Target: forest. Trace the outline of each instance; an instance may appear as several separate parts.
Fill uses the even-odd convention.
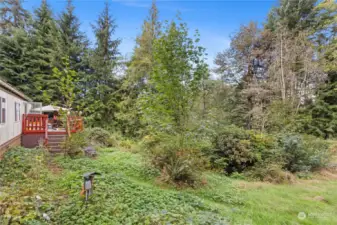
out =
[[[200,32],[190,30],[182,12],[168,21],[161,20],[161,15],[154,0],[135,41],[132,57],[126,60],[119,50],[122,39],[115,35],[118,23],[108,2],[91,26],[95,39],[91,41],[83,30],[72,0],[67,0],[66,6],[60,15],[55,15],[47,0],[42,0],[40,6],[32,12],[24,8],[22,0],[0,0],[0,78],[18,89],[37,102],[68,108],[84,118],[85,130],[68,138],[64,144],[64,156],[52,157],[39,148],[34,151],[20,148],[8,152],[0,164],[0,206],[7,206],[0,213],[8,224],[94,224],[94,220],[101,224],[293,224],[337,224],[335,214],[337,199],[336,191],[337,163],[337,6],[336,0],[278,0],[277,5],[271,9],[263,23],[251,22],[240,26],[230,38],[230,47],[221,46],[214,60],[214,69],[208,64],[206,50],[200,43]],[[81,218],[84,213],[77,193],[80,185],[71,183],[80,174],[94,168],[106,174],[104,179],[98,180],[90,212]],[[34,201],[16,206],[22,196],[33,196],[38,193],[47,202],[37,210]],[[99,157],[94,160],[83,157],[82,148],[89,145],[97,146]],[[22,181],[16,181],[18,193],[12,191],[13,177],[22,177]],[[303,220],[297,214],[303,211],[308,215],[316,215]],[[49,221],[42,216],[42,210],[52,217]],[[305,198],[324,198],[308,203]],[[322,172],[331,179],[321,181]],[[265,201],[259,207],[259,198]],[[4,168],[13,166],[13,171]]]

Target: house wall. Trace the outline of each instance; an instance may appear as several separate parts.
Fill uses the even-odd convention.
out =
[[[13,139],[19,137],[17,136],[21,136],[22,130],[22,116],[25,112],[25,104],[27,104],[27,102],[21,98],[17,96],[6,90],[0,86],[0,97],[6,99],[6,121],[4,124],[0,124],[0,146],[2,146],[2,148],[7,147],[3,145],[9,142]],[[15,103],[19,103],[20,105],[20,111],[19,120],[15,122]]]

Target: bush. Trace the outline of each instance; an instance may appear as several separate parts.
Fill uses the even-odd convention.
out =
[[[330,154],[328,143],[324,140],[311,136],[306,136],[295,134],[276,136],[269,135],[247,130],[233,126],[228,126],[214,138],[213,144],[213,148],[207,152],[210,158],[213,168],[220,168],[224,169],[226,173],[230,174],[234,172],[247,172],[247,170],[252,170],[252,173],[246,173],[253,177],[263,180],[267,177],[272,177],[282,181],[282,176],[287,174],[282,174],[281,170],[293,172],[307,172],[327,165]]]
[[[141,144],[140,144],[143,149],[149,149],[153,148],[160,143],[160,138],[156,136],[152,135],[147,135],[143,137],[141,141]]]
[[[314,169],[326,166],[328,162],[330,156],[328,143],[326,141],[317,138],[313,136],[303,136],[297,135],[291,134],[293,135],[286,135],[279,138],[279,144],[283,154],[285,162],[285,166],[284,168],[291,172],[296,172],[311,171]]]
[[[87,146],[88,145],[88,141],[87,136],[85,132],[81,132],[73,134],[69,137],[62,143],[62,147],[66,156],[74,157],[79,155],[83,153],[83,148]]]
[[[253,145],[250,139],[250,133],[240,128],[233,126],[229,126],[216,136],[214,142],[214,149],[210,153],[211,162],[215,168],[223,167],[225,171],[230,174],[234,172],[241,172],[248,167],[253,166],[255,162],[260,158],[253,150]]]
[[[250,177],[262,181],[280,184],[287,183],[294,183],[296,177],[289,172],[283,170],[282,165],[283,164],[275,163],[276,162],[268,164],[269,163],[265,163],[258,165],[257,165],[251,170],[246,172],[245,174]]]
[[[94,145],[98,145],[110,147],[114,147],[118,145],[118,142],[116,136],[112,135],[111,135],[109,131],[103,129],[103,128],[96,127],[94,128],[89,129],[85,132],[87,132],[88,138],[91,144]]]
[[[126,139],[127,140],[123,140],[119,142],[119,146],[125,149],[129,149],[127,150],[131,149],[134,143],[132,140]]]
[[[189,142],[184,139],[184,143],[180,137],[174,137],[170,136],[165,138],[161,140],[161,142],[148,149],[147,150],[149,154],[152,165],[161,171],[160,179],[163,181],[168,183],[185,184],[193,186],[198,183],[198,174],[200,170],[205,164],[204,158],[202,156],[200,151],[189,144]]]

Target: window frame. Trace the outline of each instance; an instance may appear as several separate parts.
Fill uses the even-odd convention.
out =
[[[0,97],[0,124],[5,124],[7,121],[7,103],[6,98]]]
[[[20,117],[21,111],[20,113],[21,109],[21,106],[19,102],[15,102],[14,105],[15,109],[14,107],[14,114],[15,112],[14,119],[15,117],[15,122],[20,122],[21,120],[21,115]]]

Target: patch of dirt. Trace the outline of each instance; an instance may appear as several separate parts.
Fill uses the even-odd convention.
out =
[[[329,203],[323,196],[316,196],[314,197],[306,197],[303,199],[310,201],[315,201]]]
[[[62,172],[62,168],[57,165],[57,164],[53,162],[49,162],[47,166],[50,171],[54,174],[60,174]]]
[[[327,200],[322,196],[315,196],[313,199],[313,200],[318,201],[327,202]]]
[[[320,177],[322,177],[322,179],[329,180],[333,180],[337,179],[337,171],[333,171],[328,169],[321,169],[319,172]]]

